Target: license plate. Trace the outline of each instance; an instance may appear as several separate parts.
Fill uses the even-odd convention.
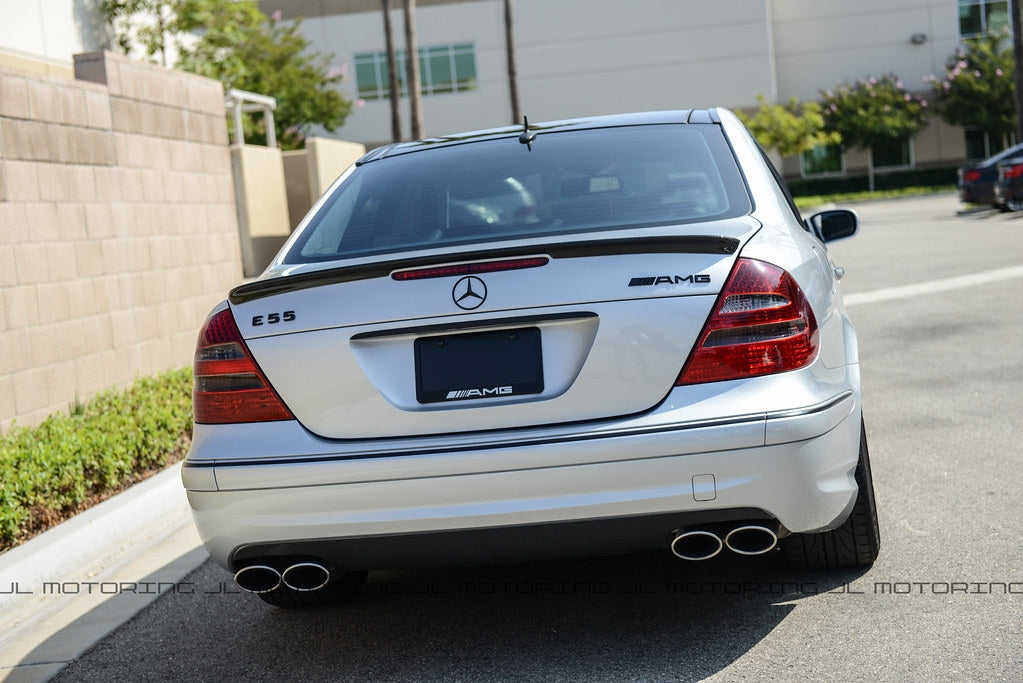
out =
[[[540,330],[535,327],[461,334],[451,334],[417,338],[414,343],[415,355],[417,400],[423,404],[462,400],[488,399],[541,393],[543,389],[542,355]]]

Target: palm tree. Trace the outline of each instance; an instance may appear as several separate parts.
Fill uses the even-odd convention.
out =
[[[421,99],[421,82],[418,61],[418,53],[415,16],[415,0],[405,0],[404,7],[406,54],[407,59],[406,80],[410,104],[411,130],[412,139],[421,139],[423,135],[423,117]]]
[[[517,81],[517,68],[514,47],[514,38],[512,12],[512,0],[503,0],[507,69],[509,84],[509,91],[511,107],[512,123],[514,125],[519,123],[522,117],[519,101]]]
[[[1023,24],[1020,13],[1020,0],[1011,0],[1010,5],[1012,16],[1012,27],[1015,64],[1015,87],[1016,109],[1016,141],[1023,141]]]
[[[400,96],[397,63],[393,40],[393,35],[390,16],[390,0],[382,0],[382,8],[383,14],[389,86],[392,138],[392,142],[399,142],[401,137]]]

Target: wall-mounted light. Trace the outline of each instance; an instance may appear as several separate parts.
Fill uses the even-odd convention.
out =
[[[927,37],[926,33],[920,32],[910,35],[910,42],[915,45],[921,45],[927,42]]]

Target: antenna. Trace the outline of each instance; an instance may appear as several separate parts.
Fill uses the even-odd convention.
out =
[[[520,143],[527,145],[528,152],[532,150],[532,143],[535,139],[537,135],[537,131],[530,131],[528,124],[528,117],[523,116],[523,130],[518,139]]]

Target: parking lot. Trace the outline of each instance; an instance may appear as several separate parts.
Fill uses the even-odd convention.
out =
[[[371,574],[365,596],[344,608],[302,612],[276,611],[252,596],[239,593],[225,572],[208,562],[62,672],[57,680],[429,680],[559,680],[940,679],[1018,679],[1023,668],[1023,517],[1018,513],[1023,484],[1019,466],[1023,451],[1023,215],[978,211],[960,213],[953,194],[857,204],[861,235],[831,247],[835,260],[847,270],[842,287],[860,339],[865,412],[882,533],[881,557],[871,570],[819,575],[790,573],[776,554],[752,558],[724,555],[703,563],[685,563],[665,553],[496,567]]]

